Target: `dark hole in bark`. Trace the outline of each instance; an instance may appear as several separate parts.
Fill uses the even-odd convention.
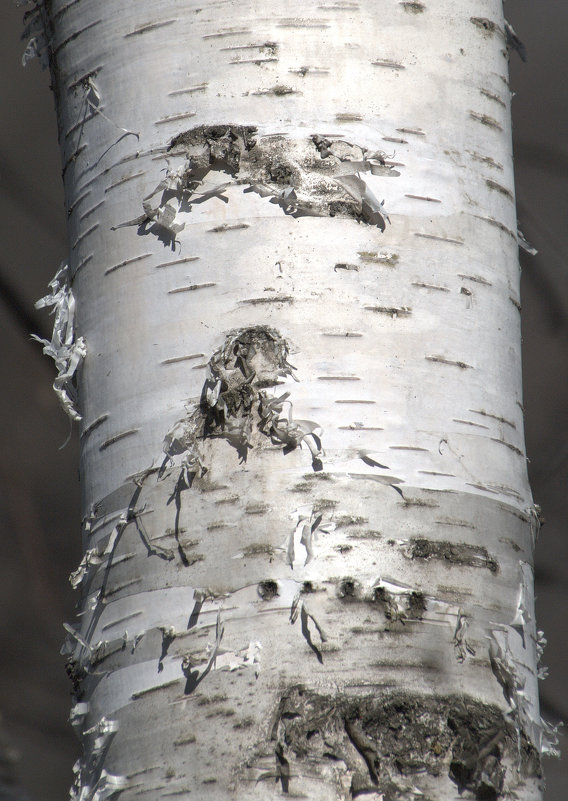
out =
[[[258,585],[257,590],[260,597],[265,601],[270,600],[276,596],[279,595],[277,582],[273,580],[262,580]]]
[[[351,578],[346,578],[341,581],[338,590],[338,596],[341,598],[352,598],[356,597],[357,593],[357,588],[356,581]]]

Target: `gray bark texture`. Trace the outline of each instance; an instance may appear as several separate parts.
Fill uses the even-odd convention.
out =
[[[82,598],[64,650],[75,696],[71,719],[85,747],[71,794],[74,800],[195,798],[216,801],[291,797],[310,799],[539,799],[542,754],[554,751],[554,735],[539,718],[537,682],[543,639],[534,622],[533,551],[540,521],[527,481],[522,418],[518,248],[511,148],[507,34],[500,0],[401,2],[385,0],[290,2],[47,0],[30,14],[30,52],[49,61],[56,98],[71,251],[41,304],[55,308],[54,337],[43,345],[59,367],[55,388],[67,413],[80,424],[84,559],[70,578]]]

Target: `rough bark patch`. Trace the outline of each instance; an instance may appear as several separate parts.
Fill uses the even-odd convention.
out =
[[[215,352],[208,362],[208,375],[203,387],[200,400],[185,418],[177,423],[164,440],[164,450],[166,454],[162,471],[181,454],[180,490],[190,487],[197,475],[204,476],[208,469],[203,460],[200,443],[207,438],[224,438],[237,452],[242,462],[246,462],[250,450],[268,443],[281,446],[283,453],[288,453],[304,443],[311,452],[313,471],[322,470],[321,455],[321,440],[316,432],[319,427],[314,421],[294,420],[289,391],[277,396],[273,390],[281,383],[281,379],[293,376],[293,367],[288,361],[289,349],[287,343],[278,332],[265,326],[254,326],[231,332],[227,335],[224,345]],[[252,514],[255,510],[246,510]]]
[[[450,564],[471,567],[485,568],[494,573],[498,573],[498,565],[496,560],[490,556],[486,548],[462,543],[455,543],[447,541],[434,541],[423,538],[415,538],[410,541],[409,554],[412,559],[435,559],[444,561]]]
[[[258,137],[256,127],[231,123],[209,126],[198,126],[176,136],[169,145],[168,152],[173,156],[183,156],[186,160],[180,168],[167,170],[165,177],[143,201],[143,215],[117,226],[138,225],[140,234],[154,233],[167,245],[174,247],[177,235],[185,226],[178,213],[190,211],[192,206],[215,197],[228,201],[223,193],[229,185],[242,185],[245,192],[254,192],[281,208],[284,213],[294,217],[307,216],[347,217],[384,230],[388,219],[382,201],[377,198],[367,180],[370,175],[399,176],[399,172],[385,163],[385,154],[381,151],[373,151],[342,140],[326,138],[316,134],[304,139],[292,139],[281,133]]]
[[[400,4],[402,5],[405,11],[416,14],[425,12],[425,5],[420,2],[401,2]]]
[[[314,765],[343,764],[351,779],[350,791],[353,798],[370,793],[384,793],[385,798],[398,798],[420,785],[420,777],[426,774],[433,777],[446,775],[456,784],[459,794],[468,790],[477,801],[495,801],[506,794],[506,762],[521,760],[523,768],[534,773],[540,771],[537,754],[522,733],[519,737],[516,729],[497,706],[482,703],[467,697],[451,696],[425,696],[400,692],[383,696],[371,695],[355,698],[345,695],[329,696],[320,694],[296,685],[283,694],[274,713],[270,741],[257,750],[257,757],[265,757],[271,748],[274,754],[275,767],[272,779],[280,782],[285,793],[301,787],[302,775],[314,770]],[[254,757],[247,767],[253,767]]]

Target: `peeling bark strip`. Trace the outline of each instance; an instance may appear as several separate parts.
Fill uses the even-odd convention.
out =
[[[186,157],[184,166],[175,170],[168,169],[165,177],[143,202],[144,214],[119,226],[138,225],[143,232],[150,230],[160,236],[166,235],[172,243],[185,226],[179,219],[179,212],[191,210],[192,205],[215,197],[227,201],[222,192],[230,185],[241,185],[282,208],[284,213],[294,217],[311,216],[347,217],[377,227],[383,232],[389,218],[384,209],[384,201],[379,200],[366,179],[369,175],[398,176],[399,172],[385,163],[385,154],[341,140],[331,140],[316,134],[305,140],[291,140],[284,135],[258,136],[256,127],[231,124],[211,126],[199,126],[177,136],[170,143],[168,151],[171,155]],[[210,173],[223,173],[231,178],[215,184]]]
[[[538,761],[536,751],[523,735],[519,738],[515,727],[497,706],[478,702],[467,696],[438,695],[427,697],[410,693],[377,694],[355,698],[345,695],[323,695],[297,685],[285,692],[279,703],[272,728],[271,741],[281,761],[286,760],[288,784],[285,793],[299,793],[308,762],[331,760],[343,775],[342,784],[349,788],[351,798],[380,794],[390,798],[406,798],[417,776],[447,777],[460,795],[465,791],[479,801],[496,801],[504,796],[505,775],[510,764],[520,761],[525,771],[532,773]],[[262,742],[258,751],[267,753],[271,745]],[[260,779],[271,778],[265,774]]]

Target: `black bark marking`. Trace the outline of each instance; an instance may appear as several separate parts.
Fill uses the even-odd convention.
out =
[[[263,601],[268,601],[279,595],[277,582],[271,579],[267,579],[269,580],[264,580],[259,583],[257,589],[258,594]]]
[[[178,554],[184,566],[188,567],[190,563],[181,544],[179,537],[180,532],[180,528],[179,524],[181,511],[181,495],[182,491],[191,487],[194,476],[188,478],[183,471],[180,471],[174,490],[167,502],[168,505],[174,499],[176,511],[174,525],[174,535],[177,544]]]
[[[140,35],[156,30],[160,28],[174,24],[178,20],[174,19],[169,19],[171,20],[160,21],[148,23],[144,24],[137,28],[123,35],[125,39],[133,36]]]
[[[222,640],[224,632],[224,625],[221,621],[220,614],[218,612],[216,624],[216,641],[206,666],[200,674],[198,668],[192,665],[192,660],[190,656],[185,656],[182,662],[182,673],[186,678],[186,682],[184,690],[185,695],[191,694],[208,674],[214,665],[220,644]]]
[[[388,315],[394,319],[401,317],[406,317],[411,316],[413,310],[409,307],[395,307],[373,306],[364,306],[363,308],[367,310],[382,314]]]
[[[491,573],[497,573],[499,569],[497,561],[490,555],[485,547],[461,543],[454,543],[447,541],[435,541],[424,538],[414,538],[410,540],[409,554],[412,559],[422,559],[426,560],[433,559],[444,561],[452,565],[489,569]]]
[[[497,24],[488,18],[472,17],[471,16],[470,21],[483,32],[486,33],[491,34],[499,30]]]
[[[185,292],[194,291],[198,290],[213,287],[218,285],[214,282],[207,282],[200,284],[194,284],[175,288],[168,290],[168,294],[177,294]]]
[[[189,361],[194,360],[198,358],[202,358],[204,354],[201,353],[197,354],[191,354],[173,357],[164,360],[159,363],[164,365],[168,365],[178,363],[184,361]]]
[[[267,89],[258,90],[251,93],[254,95],[265,96],[269,95],[276,96],[283,96],[293,94],[299,94],[301,93],[291,87],[286,85],[279,84]]]
[[[80,435],[82,438],[87,436],[100,425],[104,422],[109,418],[109,413],[105,412],[90,423],[86,425]]]
[[[502,222],[498,220],[493,217],[488,217],[474,214],[473,216],[478,219],[488,224],[502,232],[506,234],[518,245],[517,235],[514,231],[510,229]]]
[[[258,305],[274,303],[293,303],[295,299],[291,296],[281,295],[276,295],[274,296],[267,296],[256,298],[252,298],[240,300],[239,303],[243,304]]]
[[[414,235],[418,237],[432,240],[446,242],[451,244],[460,245],[464,245],[464,242],[461,240],[455,239],[448,237],[431,234],[420,232],[415,232]]]
[[[450,290],[448,287],[430,284],[424,282],[420,282],[416,281],[417,282],[412,282],[412,286],[428,289],[446,292],[449,292]]]
[[[337,596],[342,599],[356,599],[360,594],[360,587],[357,581],[350,577],[348,577],[341,580],[337,589]]]
[[[395,253],[381,253],[370,251],[358,251],[358,256],[361,261],[366,262],[382,264],[392,267],[396,266],[396,265],[399,260],[399,255]]]
[[[436,355],[430,356],[425,356],[425,359],[429,361],[449,365],[456,366],[462,369],[472,369],[472,365],[470,365],[462,361],[456,360],[452,360],[442,356]]]
[[[138,433],[139,429],[135,428],[116,434],[104,441],[99,445],[99,451],[103,451],[110,446],[123,439]]]
[[[283,793],[289,793],[290,769],[289,763],[284,754],[284,749],[282,744],[278,742],[275,748],[276,766],[276,781],[280,780]]]
[[[492,286],[492,283],[482,276],[477,275],[458,274],[458,277],[462,279],[467,280],[487,286]]]
[[[408,12],[417,14],[419,13],[423,13],[425,9],[425,5],[420,2],[413,2],[404,0],[399,4],[403,6],[404,10]]]
[[[502,125],[495,119],[488,115],[472,111],[470,111],[470,117],[475,120],[486,126],[494,129],[501,132],[503,129]]]
[[[175,633],[173,628],[167,628],[161,627],[162,637],[162,647],[160,657],[158,663],[158,672],[163,672],[163,661],[167,655],[170,646],[175,639]]]
[[[311,618],[316,626],[323,643],[325,639],[321,630],[314,617],[308,613],[303,602],[301,605],[300,617],[301,621],[301,631],[309,646],[315,654],[320,664],[323,664],[323,657],[321,651],[313,641],[311,635],[309,628],[309,619]]]
[[[501,438],[490,437],[490,441],[496,442],[505,446],[512,451],[518,455],[524,458],[523,452],[513,444],[508,442]]]
[[[480,93],[484,96],[500,105],[504,108],[506,108],[506,104],[504,100],[500,96],[493,92],[489,90],[484,88],[480,88]]]
[[[378,59],[370,63],[374,66],[384,67],[386,68],[398,70],[402,70],[406,69],[404,65],[395,61],[387,59]]]
[[[108,268],[104,272],[105,276],[110,274],[123,267],[141,261],[146,258],[147,258],[152,254],[143,254],[143,255],[124,260],[123,261]]]
[[[164,125],[173,122],[177,122],[183,119],[191,118],[196,116],[196,112],[190,111],[181,113],[175,114],[163,117],[155,121],[153,125]]]
[[[188,630],[196,626],[198,621],[201,610],[207,594],[197,591],[194,594],[194,606],[190,615],[187,625],[187,630]]]
[[[514,203],[514,197],[512,192],[508,189],[497,182],[487,178],[485,182],[488,188],[498,192],[506,197]]]
[[[481,415],[482,416],[491,418],[501,423],[506,424],[516,430],[516,424],[513,422],[508,420],[502,416],[492,413],[482,409],[480,410],[469,409],[470,412]]]

